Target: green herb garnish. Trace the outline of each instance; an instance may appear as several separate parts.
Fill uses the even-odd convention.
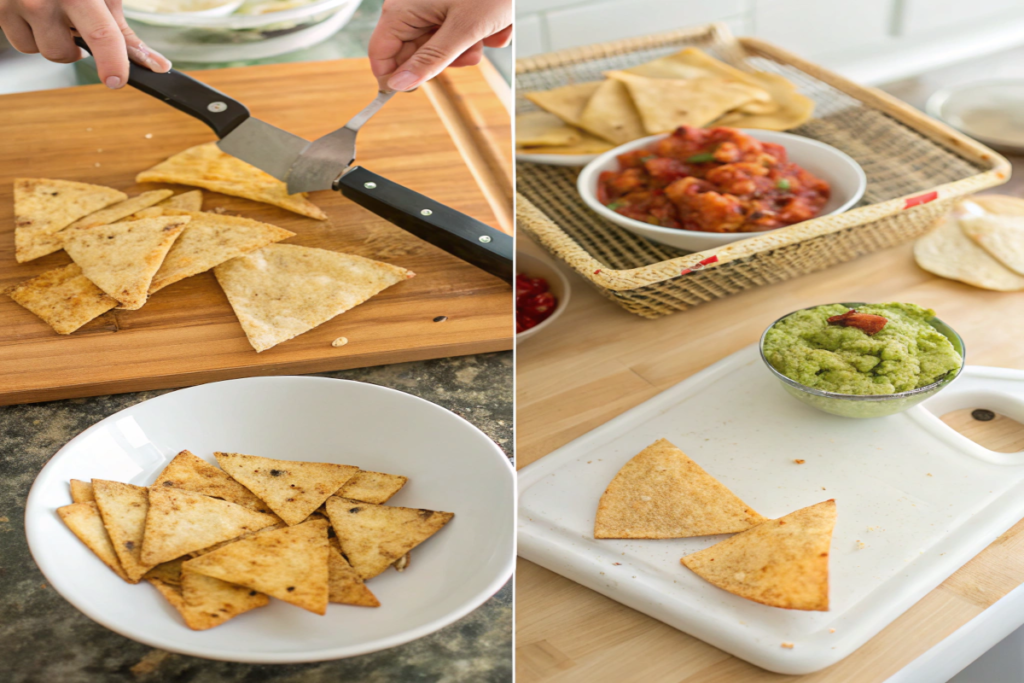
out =
[[[612,210],[616,210],[622,206],[622,202],[616,201],[614,201],[607,205],[607,208]]]
[[[776,188],[785,191],[789,191],[791,186],[789,179],[783,179],[777,180]]]
[[[650,155],[640,158],[640,162],[642,163],[646,163],[648,161],[658,158],[656,155]]]
[[[691,156],[687,160],[688,163],[705,163],[715,161],[714,154],[710,153],[702,153]]]

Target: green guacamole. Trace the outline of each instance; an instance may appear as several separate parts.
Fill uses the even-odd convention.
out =
[[[858,305],[856,311],[884,317],[889,321],[882,330],[872,336],[857,328],[828,324],[827,318],[847,312],[848,307],[841,304],[821,306],[796,312],[775,324],[766,334],[763,347],[766,358],[777,371],[800,384],[826,392],[853,395],[880,395],[904,392],[929,385],[961,366],[961,357],[947,338],[928,323],[935,312],[912,304],[887,303]]]

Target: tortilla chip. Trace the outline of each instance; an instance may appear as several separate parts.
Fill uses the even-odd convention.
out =
[[[270,508],[254,494],[222,470],[193,454],[187,450],[183,450],[167,465],[154,482],[152,487],[171,487],[222,499],[261,513],[271,514]]]
[[[712,584],[738,596],[769,606],[800,610],[827,611],[829,607],[828,588],[828,561],[831,538],[836,517],[836,507],[833,499],[794,512],[776,520],[770,520],[708,548],[682,558],[681,563]]]
[[[979,216],[966,216],[960,219],[961,228],[965,234],[1004,266],[1019,275],[1024,276],[1024,217],[992,214],[987,213]]]
[[[408,480],[405,476],[360,470],[333,495],[375,504],[383,504],[400,490]]]
[[[582,139],[579,130],[564,123],[561,119],[547,112],[536,111],[517,115],[515,121],[516,146],[521,147],[530,147],[563,146],[578,143]]]
[[[579,122],[580,127],[603,139],[618,145],[646,136],[646,131],[639,113],[624,83],[615,79],[609,79],[602,82],[584,109]]]
[[[95,501],[92,484],[81,480],[71,479],[70,484],[71,497],[74,503],[83,503]]]
[[[176,209],[186,211],[197,212],[202,210],[203,195],[201,190],[193,190],[177,194],[168,198],[156,205],[156,208]]]
[[[98,227],[119,221],[137,212],[152,206],[164,200],[174,193],[170,190],[156,190],[145,192],[90,214],[72,223],[67,229]]]
[[[328,574],[329,602],[371,607],[380,607],[380,602],[365,584],[362,578],[352,567],[335,547],[330,546],[328,552]]]
[[[262,529],[274,524],[278,521],[276,517],[254,511],[236,504],[190,491],[161,486],[151,488],[149,494],[149,509],[145,525],[144,540],[141,557],[142,563],[152,566],[180,557],[194,551]]]
[[[254,350],[261,352],[307,331],[362,303],[386,288],[414,276],[412,272],[400,267],[349,254],[293,245],[274,244],[217,266],[215,274]]]
[[[141,557],[148,507],[149,491],[144,487],[93,478],[92,483],[97,506],[118,558],[126,574],[132,582],[136,582],[153,566],[142,562]]]
[[[717,120],[711,125],[781,131],[792,129],[805,123],[812,118],[815,105],[814,101],[798,92],[793,84],[779,75],[759,72],[750,75],[761,89],[768,92],[777,107],[773,112],[750,112],[752,102],[742,106],[736,111],[727,113]]]
[[[936,275],[993,291],[1024,291],[1024,277],[1006,267],[964,234],[959,219],[967,213],[962,206],[937,221],[937,226],[929,233],[917,240],[914,246],[915,260],[921,268]]]
[[[77,220],[110,205],[125,200],[128,195],[108,187],[71,181],[33,178],[16,178],[14,182],[14,200],[16,259],[20,264],[61,249],[61,239],[51,237]]]
[[[221,468],[262,500],[282,519],[289,525],[299,524],[307,518],[359,470],[356,466],[281,460],[234,453],[216,452],[215,456]]]
[[[307,199],[305,193],[288,195],[286,184],[261,170],[220,150],[214,142],[192,147],[177,154],[136,176],[137,183],[160,182],[194,186],[228,195],[240,197],[277,206],[301,215],[321,220],[327,220],[326,214]]]
[[[190,220],[189,216],[149,218],[86,229],[68,230],[65,240],[65,250],[82,269],[83,274],[107,294],[118,301],[126,310],[136,310],[145,304],[149,287],[172,245]]]
[[[231,544],[252,536],[256,534],[272,530],[287,528],[289,526],[275,516],[275,519],[278,519],[275,523],[258,531],[246,533],[240,536],[189,553],[189,557],[198,557],[209,553]],[[312,514],[309,519],[313,518]]]
[[[610,143],[584,131],[580,131],[581,138],[580,142],[574,144],[561,146],[535,147],[528,147],[520,148],[519,152],[534,154],[552,154],[573,155],[596,154],[602,153],[615,147]]]
[[[73,263],[47,272],[7,289],[6,293],[16,302],[36,315],[60,334],[71,334],[90,321],[116,307],[119,303],[104,292],[86,277],[78,264]]]
[[[710,78],[683,80],[653,79],[614,70],[607,75],[625,84],[648,134],[656,134],[670,132],[683,125],[702,127],[729,111],[751,100],[766,101],[770,98],[765,91],[739,82]]]
[[[269,598],[265,595],[244,587],[189,572],[182,572],[182,559],[160,564],[144,576],[172,605],[182,616],[187,626],[194,630],[205,630],[218,625],[242,613],[269,603]]]
[[[326,520],[316,519],[298,525],[276,530],[264,531],[183,563],[183,572],[194,572],[240,585],[272,596],[321,615],[325,614],[329,596],[328,579],[328,545]]]
[[[454,513],[370,504],[350,499],[332,496],[326,502],[327,512],[343,553],[365,581],[380,574],[404,555],[436,533],[454,517]]]
[[[147,571],[143,578],[147,580],[156,579],[180,589],[181,583],[181,565],[186,558],[177,558],[173,560],[159,564]]]
[[[618,472],[600,499],[595,521],[594,538],[679,538],[741,532],[766,520],[666,439],[660,439],[629,460]]]
[[[284,239],[294,236],[290,231],[268,224],[246,218],[210,213],[192,212],[188,214],[190,220],[185,229],[174,243],[153,279],[149,289],[150,294],[178,281],[209,270],[224,262]]]
[[[603,81],[594,81],[583,83],[573,84],[546,91],[531,92],[524,94],[526,98],[542,109],[556,116],[565,122],[572,125],[580,125],[583,112],[588,102],[601,85]]]
[[[95,502],[76,502],[76,503],[58,508],[57,511],[62,520],[77,537],[105,564],[121,578],[131,583],[137,583],[139,578],[130,579],[124,570],[112,544],[111,540]]]

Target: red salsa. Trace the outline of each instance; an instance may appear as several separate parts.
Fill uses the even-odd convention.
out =
[[[648,148],[618,155],[620,170],[603,172],[599,178],[597,196],[602,204],[624,216],[662,227],[708,232],[757,232],[788,226],[817,216],[831,195],[828,183],[788,160],[786,150],[780,145],[759,141],[733,128],[699,128],[684,126]]]
[[[524,274],[516,274],[516,330],[517,334],[533,327],[544,321],[553,313],[557,306],[557,300],[549,290],[549,285],[543,277],[532,278]]]

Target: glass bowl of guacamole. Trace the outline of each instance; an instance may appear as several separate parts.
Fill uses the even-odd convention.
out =
[[[798,310],[779,319],[766,330],[760,341],[761,358],[789,394],[807,404],[831,414],[854,418],[881,417],[901,412],[934,395],[957,377],[964,366],[965,349],[962,338],[950,327],[934,316],[934,311],[913,304],[897,303],[872,304],[856,303],[836,303]]]

